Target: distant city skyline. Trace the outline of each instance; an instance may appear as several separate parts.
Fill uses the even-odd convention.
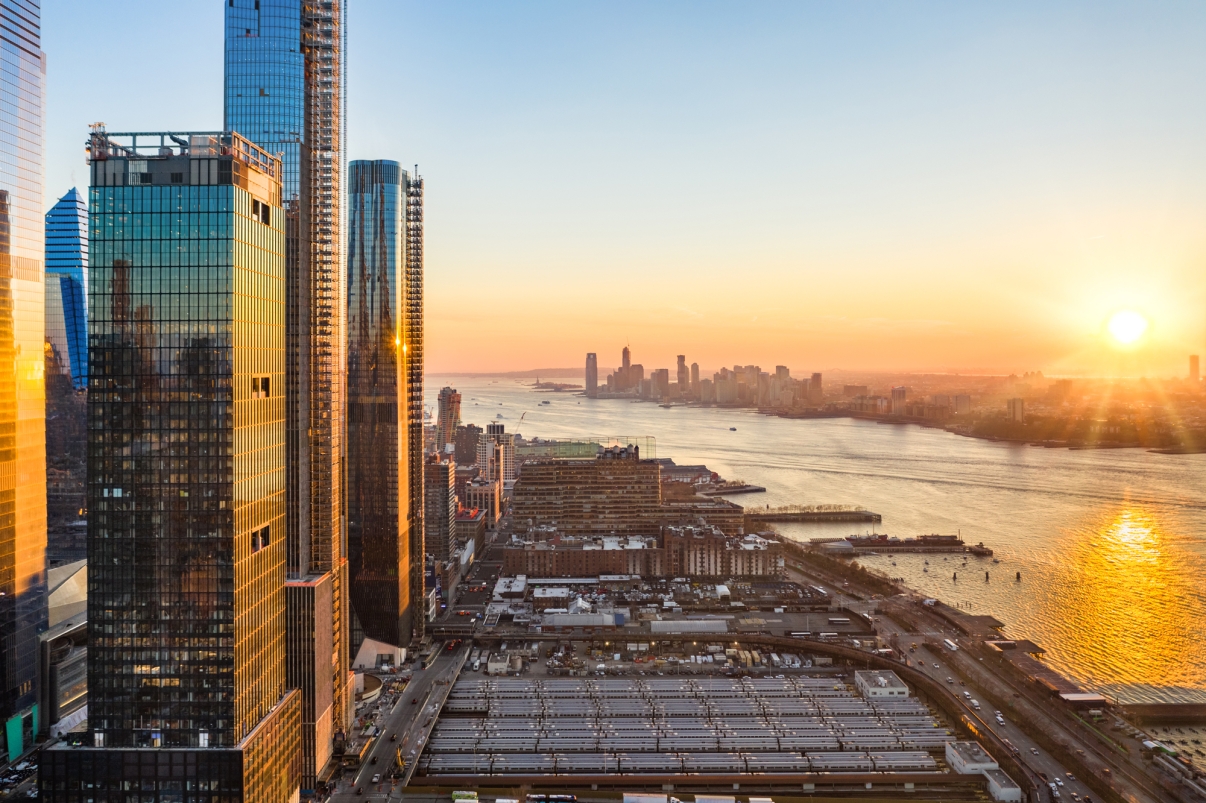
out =
[[[361,0],[349,24],[348,159],[409,155],[438,184],[428,225],[427,368],[429,372],[505,370],[579,364],[584,351],[610,352],[609,341],[629,339],[666,366],[684,349],[703,366],[753,361],[834,368],[1175,375],[1206,345],[1206,148],[1206,110],[1184,99],[1206,95],[1205,7],[1188,4],[1150,6],[1086,4],[861,8],[804,4],[657,6],[529,3],[473,8]],[[48,60],[47,203],[84,181],[80,147],[87,124],[102,119],[116,130],[211,127],[221,111],[221,56],[207,44],[222,33],[221,6],[171,9],[131,0],[98,19],[64,3],[43,8],[45,30],[56,45]],[[1120,307],[1133,307],[1153,321],[1143,348],[1122,355],[1101,340],[1107,317]],[[96,42],[134,38],[141,47],[104,53],[108,71],[140,75],[139,93],[78,79],[95,67]],[[199,34],[179,43],[153,33],[176,21]],[[489,286],[490,306],[465,304],[466,289]],[[405,31],[408,55],[404,81],[396,57],[396,32]],[[186,72],[143,69],[153,63],[190,65]],[[622,325],[611,297],[623,286]]]

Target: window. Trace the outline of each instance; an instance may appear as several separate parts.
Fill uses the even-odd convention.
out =
[[[139,182],[142,184],[152,184],[152,173],[139,173]]]
[[[184,184],[184,174],[181,172],[173,172],[170,179],[172,184]]]
[[[252,210],[252,216],[260,222],[266,225],[270,225],[270,205],[253,199]]]
[[[252,377],[252,381],[251,394],[253,399],[268,398],[270,395],[270,377],[266,375]]]
[[[252,552],[254,553],[270,545],[270,525],[266,525],[252,531],[251,538]]]

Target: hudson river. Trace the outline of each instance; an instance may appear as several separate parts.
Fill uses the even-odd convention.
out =
[[[1075,451],[993,443],[910,425],[887,425],[848,419],[790,420],[739,410],[659,406],[620,400],[590,400],[568,393],[536,393],[526,380],[429,376],[425,393],[432,413],[440,387],[451,384],[462,393],[462,420],[481,426],[496,421],[526,437],[567,438],[653,436],[659,456],[683,464],[703,463],[724,477],[767,487],[767,493],[737,496],[732,499],[746,506],[825,503],[861,505],[884,516],[875,530],[903,537],[926,533],[960,534],[968,543],[984,542],[1001,562],[972,558],[964,568],[961,556],[905,555],[861,558],[868,567],[900,578],[920,592],[1002,619],[1007,635],[1030,638],[1047,650],[1046,661],[1083,685],[1129,702],[1206,701],[1206,455],[1166,456],[1135,449]],[[780,525],[776,529],[798,540],[852,534],[851,525]]]

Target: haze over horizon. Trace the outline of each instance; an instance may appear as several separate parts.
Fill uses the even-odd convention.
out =
[[[579,365],[588,350],[613,365],[626,341],[646,367],[672,366],[678,352],[701,365],[786,364],[794,370],[981,371],[1176,377],[1206,344],[1206,50],[1206,7],[1183,2],[1148,6],[1078,3],[981,6],[934,2],[906,7],[776,3],[742,7],[717,3],[438,5],[359,0],[349,15],[349,158],[390,158],[417,165],[427,180],[427,363],[429,372],[530,370],[529,365]],[[48,55],[47,208],[70,187],[86,185],[82,148],[88,124],[103,119],[113,131],[220,128],[222,116],[222,4],[169,8],[143,0],[126,0],[123,13],[94,14],[78,1],[43,8]],[[1144,315],[1151,327],[1135,345],[1122,350],[1105,335],[1106,320],[1124,307]]]

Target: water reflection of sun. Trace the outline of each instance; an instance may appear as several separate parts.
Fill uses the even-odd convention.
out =
[[[1073,545],[1071,573],[1077,577],[1059,582],[1063,606],[1063,632],[1067,643],[1061,646],[1068,652],[1079,654],[1079,660],[1094,677],[1126,682],[1153,682],[1174,685],[1195,685],[1206,640],[1189,616],[1185,600],[1196,593],[1191,563],[1172,546],[1155,514],[1140,507],[1127,506],[1106,517],[1091,528],[1092,536],[1082,532]]]

